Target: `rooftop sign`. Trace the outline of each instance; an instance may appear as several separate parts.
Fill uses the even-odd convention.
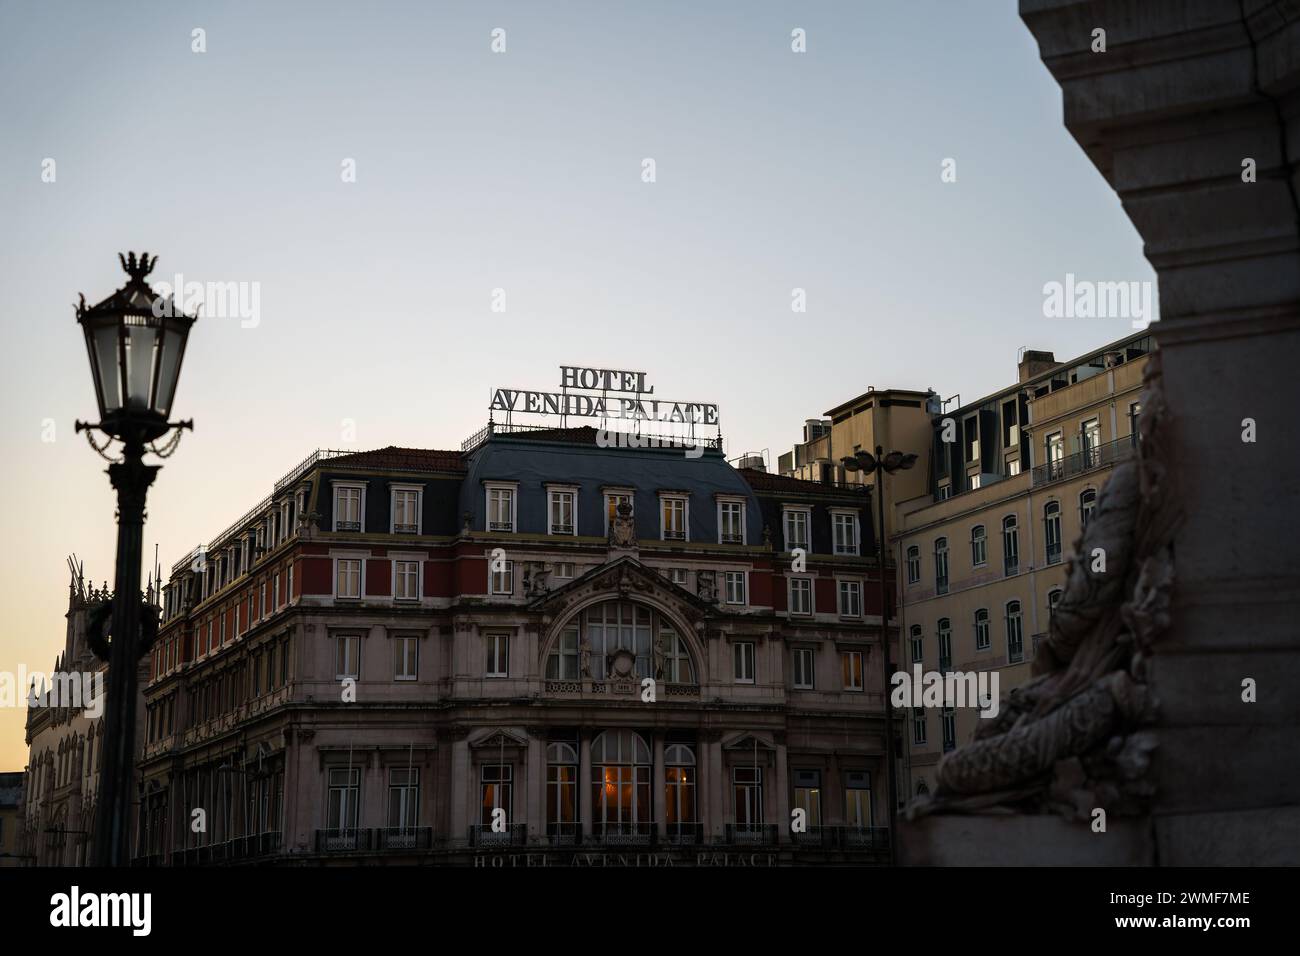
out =
[[[561,390],[557,392],[505,389],[494,389],[490,407],[491,412],[505,412],[508,417],[516,412],[589,418],[713,425],[719,424],[718,406],[714,404],[670,401],[653,398],[654,388],[646,385],[646,373],[623,370],[567,366],[561,366]]]

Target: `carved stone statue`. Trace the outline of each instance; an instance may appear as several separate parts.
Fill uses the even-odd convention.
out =
[[[611,547],[628,548],[633,548],[637,547],[632,504],[627,501],[621,501],[616,505],[615,514],[610,521],[608,543]]]
[[[1141,814],[1155,787],[1146,777],[1155,740],[1149,728],[1157,705],[1146,683],[1147,652],[1167,627],[1174,571],[1171,542],[1181,516],[1166,472],[1162,424],[1167,415],[1160,382],[1160,352],[1148,358],[1137,458],[1115,467],[1074,549],[1065,589],[1034,660],[1034,678],[1011,691],[995,718],[980,720],[973,742],[946,755],[938,767],[935,794],[919,797],[907,809],[908,818],[934,813],[977,811],[992,807],[1013,807],[1024,812],[1054,812],[1085,821],[1094,807],[1104,806],[1122,814]]]
[[[583,637],[580,642],[579,646],[580,662],[580,676],[588,679],[592,678],[591,668],[592,648],[587,638]]]
[[[664,640],[662,634],[656,638],[653,647],[653,671],[655,679],[662,679],[666,655]]]
[[[714,603],[716,598],[715,571],[699,571],[696,576],[697,580],[697,595],[701,601],[708,603]]]

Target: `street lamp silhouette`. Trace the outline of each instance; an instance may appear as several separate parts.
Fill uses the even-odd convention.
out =
[[[146,493],[160,466],[142,463],[146,450],[164,458],[172,454],[184,429],[192,428],[192,422],[168,422],[189,332],[196,318],[180,311],[170,297],[157,296],[145,280],[157,259],[131,253],[118,258],[131,281],[102,302],[88,308],[83,294],[75,312],[85,336],[100,416],[99,423],[76,422],[76,432],[86,431],[89,444],[110,463],[108,474],[117,494],[118,535],[109,642],[103,638],[108,608],[89,622],[89,644],[109,665],[104,730],[106,738],[95,824],[94,864],[102,867],[129,865],[132,810],[137,666],[157,632],[158,610],[144,605],[139,588]],[[122,444],[121,459],[112,459],[104,452],[115,439]],[[174,428],[176,433],[161,450],[153,443]],[[101,446],[95,443],[91,430],[98,430],[108,437]]]
[[[896,816],[897,794],[894,725],[891,701],[891,669],[888,629],[888,596],[886,586],[884,548],[885,527],[883,481],[884,475],[912,468],[918,459],[916,454],[892,451],[885,455],[881,446],[877,446],[874,454],[859,450],[854,456],[842,457],[841,462],[846,471],[870,473],[875,476],[874,484],[879,516],[877,540],[883,683],[884,689],[885,743],[887,765],[889,841],[891,863],[896,860]]]

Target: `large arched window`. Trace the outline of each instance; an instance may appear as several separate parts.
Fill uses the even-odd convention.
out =
[[[591,746],[593,832],[606,842],[641,842],[649,839],[652,825],[651,778],[651,754],[645,741],[636,731],[605,731],[594,739]]]
[[[665,817],[668,840],[676,842],[693,842],[698,834],[698,825],[696,817],[696,760],[693,750],[685,744],[671,744],[665,747],[664,755],[666,788],[665,797]]]
[[[546,791],[547,835],[557,842],[575,842],[578,834],[578,779],[579,759],[574,747],[569,743],[556,741],[547,746],[547,776]]]
[[[617,677],[642,679],[648,677],[674,684],[698,684],[695,668],[685,641],[665,617],[650,607],[629,602],[610,601],[586,609],[565,627],[553,644],[546,660],[545,674],[547,680],[604,680]],[[583,673],[584,664],[590,673]]]

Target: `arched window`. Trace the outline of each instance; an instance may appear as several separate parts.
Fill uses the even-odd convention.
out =
[[[987,609],[980,608],[974,614],[975,624],[975,644],[977,650],[988,650],[991,644],[989,614]]]
[[[555,842],[575,843],[578,836],[578,778],[579,760],[575,748],[569,743],[556,741],[547,746],[547,778],[546,791],[547,835]]]
[[[921,570],[921,563],[919,547],[914,545],[908,548],[906,553],[907,573],[908,585],[919,583]]]
[[[939,652],[939,672],[946,672],[952,669],[952,648],[950,619],[942,618],[938,620],[937,633]]]
[[[924,651],[923,630],[920,625],[913,625],[910,632],[911,660],[914,663],[923,663]]]
[[[1049,620],[1054,619],[1058,605],[1059,604],[1064,590],[1060,588],[1054,588],[1048,592],[1048,598]]]
[[[623,842],[634,843],[647,841],[651,834],[651,757],[649,747],[640,735],[632,731],[606,731],[596,737],[591,747],[593,833],[606,842]]]
[[[1015,514],[1005,516],[1002,523],[1004,552],[1004,574],[1009,577],[1018,573],[1018,520]]]
[[[698,684],[693,662],[685,641],[666,618],[647,606],[628,602],[610,601],[586,609],[557,636],[547,656],[545,671],[546,680],[608,679],[612,677],[637,678],[653,677],[668,683]],[[585,663],[591,673],[581,672]]]
[[[974,526],[971,533],[971,541],[972,563],[976,567],[984,565],[987,561],[987,545],[985,528],[983,524]]]
[[[1023,661],[1023,636],[1021,606],[1019,600],[1012,600],[1006,604],[1006,617],[1005,621],[1008,659],[1010,663],[1017,663]]]
[[[935,565],[936,593],[945,594],[948,590],[948,546],[946,537],[942,537],[935,540]]]
[[[1049,565],[1061,562],[1061,528],[1060,505],[1059,501],[1048,501],[1044,507],[1044,515],[1046,550],[1046,560]]]
[[[693,750],[685,744],[671,744],[665,747],[664,757],[665,769],[665,818],[668,840],[675,842],[694,842],[698,835],[698,826],[696,806],[696,759]]]
[[[1095,489],[1088,488],[1084,490],[1079,497],[1080,518],[1082,528],[1086,526],[1096,506],[1097,493]]]

